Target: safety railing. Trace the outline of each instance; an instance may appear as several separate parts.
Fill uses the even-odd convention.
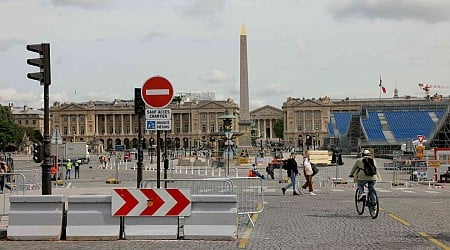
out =
[[[255,225],[251,215],[256,214],[263,212],[264,208],[264,189],[262,179],[258,177],[239,177],[235,178],[230,179],[233,184],[233,187],[237,195],[238,199],[238,215],[246,215],[253,227],[255,227]]]
[[[0,216],[4,216],[9,214],[9,199],[8,201],[9,195],[7,195],[11,192],[19,192],[21,191],[23,195],[25,192],[24,186],[25,181],[25,177],[23,174],[17,173],[0,173],[0,181],[1,189],[2,191],[0,195],[1,199],[0,204],[1,202],[1,207]],[[10,189],[9,193],[6,189]]]
[[[212,178],[208,179],[160,179],[160,188],[187,188],[191,189],[191,195],[213,195],[230,194],[234,194],[233,183],[228,179],[214,179]],[[156,179],[149,179],[141,181],[140,188],[157,188],[158,184]]]
[[[234,178],[216,178],[194,179],[160,179],[160,188],[191,188],[191,195],[212,195],[235,194],[237,195],[238,203],[238,215],[246,215],[253,227],[256,227],[252,218],[251,218],[253,214],[261,213],[264,209],[264,192],[262,179],[257,177],[238,177]],[[147,180],[143,180],[140,185],[141,188],[157,188],[157,179],[149,179]]]
[[[22,174],[24,177],[24,183],[20,184],[21,185],[16,188],[20,189],[18,188],[25,190],[32,190],[41,188],[42,184],[41,171],[41,169],[35,169],[33,170],[15,170],[14,173],[18,174]]]

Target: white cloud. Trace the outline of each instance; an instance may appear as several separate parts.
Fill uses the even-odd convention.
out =
[[[37,95],[31,91],[23,92],[17,92],[17,90],[12,88],[8,88],[4,89],[0,89],[0,101],[3,105],[7,105],[9,103],[13,103],[14,106],[19,106],[26,105],[34,108],[38,108],[43,107],[43,100],[42,96],[38,95]]]
[[[227,82],[233,79],[232,76],[229,75],[219,70],[213,70],[213,71],[205,73],[204,75],[200,76],[200,80],[207,83],[211,83],[215,84],[216,83],[220,83]]]

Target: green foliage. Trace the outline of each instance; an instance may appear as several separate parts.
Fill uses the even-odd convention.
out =
[[[284,128],[283,119],[281,118],[279,119],[278,119],[274,125],[274,127],[273,129],[275,134],[277,138],[279,138],[283,139],[284,137]]]
[[[4,106],[0,105],[0,150],[8,151],[17,149],[18,145],[22,142],[23,137],[26,132],[32,141],[42,140],[42,136],[40,132],[36,130],[29,128],[25,128],[14,123],[13,115],[8,106]]]

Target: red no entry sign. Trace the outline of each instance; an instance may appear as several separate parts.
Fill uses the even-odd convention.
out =
[[[174,93],[172,85],[167,79],[161,76],[154,76],[146,81],[141,88],[141,92],[142,98],[147,105],[153,108],[163,108],[170,104],[173,98]]]

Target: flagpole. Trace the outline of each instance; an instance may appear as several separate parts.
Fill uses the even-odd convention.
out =
[[[379,90],[379,99],[381,103],[381,96],[382,86],[382,82],[381,73],[380,75]]]

